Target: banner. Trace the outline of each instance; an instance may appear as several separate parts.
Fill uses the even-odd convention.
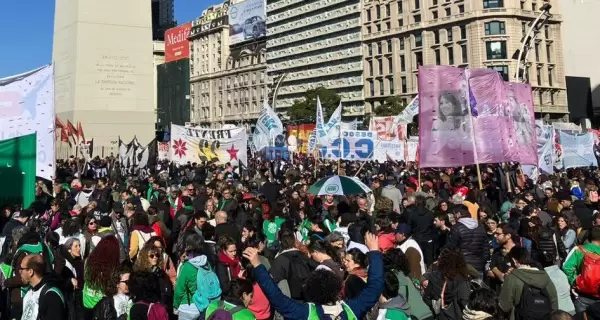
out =
[[[171,160],[177,164],[209,162],[215,162],[220,164],[229,163],[239,166],[240,162],[244,165],[247,165],[247,150],[248,136],[245,128],[221,129],[206,129],[185,127],[171,124]]]
[[[121,174],[125,176],[127,175],[148,176],[156,166],[157,154],[157,144],[156,140],[152,140],[148,145],[144,146],[139,143],[135,136],[134,139],[129,143],[124,143],[119,137],[119,159]]]
[[[161,161],[170,160],[170,143],[168,142],[161,142],[159,143],[158,144],[158,160]]]
[[[396,116],[394,122],[397,123],[412,123],[415,116],[418,115],[419,111],[419,100],[417,95],[411,102],[410,102],[400,114]]]
[[[265,99],[263,107],[257,120],[255,128],[253,133],[253,137],[252,141],[255,151],[259,151],[266,147],[270,145],[275,136],[283,134],[283,124],[278,116],[268,104],[267,100]]]
[[[554,149],[555,133],[552,125],[545,125],[536,123],[537,142],[538,156],[538,168],[540,172],[551,174],[554,172]]]
[[[36,149],[38,142],[35,131],[34,133],[0,141],[0,157],[1,161],[0,168],[0,175],[2,182],[0,185],[0,207],[8,206],[21,205],[26,209],[35,199],[36,177],[36,156],[38,153]]]
[[[469,79],[465,70],[447,66],[429,66],[419,68],[419,96],[420,110],[419,114],[420,162],[421,167],[452,167],[483,163],[517,162],[536,165],[538,161],[536,136],[534,130],[534,113],[531,86],[523,84],[505,83],[496,71],[489,69],[469,69]]]
[[[305,154],[309,152],[309,138],[315,128],[315,124],[303,124],[299,125],[287,125],[287,139],[288,147],[290,151],[297,152]]]
[[[353,131],[341,131],[341,137],[330,141],[331,142],[320,148],[320,157],[331,160],[339,160],[340,158],[345,160],[362,161],[373,160],[373,153],[375,146],[375,134],[370,131],[351,130]]]
[[[36,176],[51,180],[55,173],[55,119],[53,66],[47,66],[23,74],[0,79],[0,141],[37,133],[36,160]]]
[[[598,166],[598,163],[594,153],[594,134],[589,132],[584,134],[572,134],[560,131],[560,141],[563,151],[563,163],[565,169],[580,167]]]
[[[406,160],[408,162],[416,162],[417,160],[417,154],[419,143],[418,141],[409,141],[405,144],[407,145]]]
[[[376,146],[373,157],[373,159],[380,162],[384,162],[389,159],[396,161],[405,160],[405,141],[407,138],[407,123],[396,123],[397,117],[389,116],[387,117],[371,117],[369,125],[369,131],[375,132]]]

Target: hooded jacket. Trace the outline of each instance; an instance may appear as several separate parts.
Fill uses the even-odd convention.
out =
[[[485,265],[490,255],[490,250],[489,243],[487,239],[487,234],[483,227],[475,220],[471,218],[460,218],[456,224],[452,229],[447,243],[447,247],[460,249],[465,257],[466,262],[480,272],[484,272]]]
[[[434,224],[434,217],[433,213],[424,206],[411,205],[407,208],[406,215],[406,222],[410,225],[411,229],[411,235],[413,239],[419,243],[424,243],[434,239],[436,232]]]
[[[174,310],[178,309],[180,305],[194,305],[192,298],[197,289],[197,272],[200,267],[206,267],[208,259],[205,255],[200,255],[189,260],[183,263],[176,281],[175,286],[173,306]],[[206,300],[201,311],[203,311],[209,306],[210,302],[207,298]]]
[[[501,289],[499,300],[499,307],[506,313],[511,313],[510,318],[512,320],[514,319],[514,313],[512,312],[519,303],[523,289],[524,283],[527,283],[530,287],[537,288],[544,291],[544,292],[550,300],[552,307],[552,311],[558,310],[558,300],[556,288],[547,273],[544,271],[532,268],[525,268],[521,267],[513,271],[506,277]]]
[[[400,296],[397,296],[386,302],[379,305],[379,312],[377,320],[401,320],[408,319],[408,315],[410,314],[410,307],[404,297]]]
[[[581,224],[582,229],[587,230],[585,229],[590,229],[593,227],[592,220],[593,213],[591,209],[587,207],[584,201],[582,200],[577,200],[572,203],[572,208],[576,216],[579,220]]]

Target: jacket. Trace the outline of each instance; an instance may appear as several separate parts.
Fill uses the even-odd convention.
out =
[[[444,305],[446,306],[437,317],[438,320],[461,320],[463,315],[463,311],[468,304],[470,292],[469,282],[467,278],[459,276],[453,280],[448,280],[446,284],[446,288],[444,292]],[[424,302],[431,308],[432,304],[432,300],[440,299],[444,282],[444,277],[440,271],[435,271],[430,275],[429,284],[425,289],[423,297]]]
[[[178,309],[181,304],[188,305],[194,304],[192,298],[197,290],[197,276],[198,268],[206,266],[207,262],[207,258],[204,254],[193,258],[183,263],[178,275],[175,286],[173,306],[174,310]],[[208,307],[209,301],[207,301],[202,311]]]
[[[544,292],[551,301],[552,311],[558,310],[558,300],[556,288],[547,273],[544,271],[532,268],[518,268],[505,277],[505,280],[502,286],[499,298],[499,307],[506,313],[511,313],[510,318],[512,320],[514,319],[513,309],[518,305],[520,301],[524,283],[527,283],[530,287],[537,288],[544,291]]]
[[[402,296],[398,296],[393,298],[386,302],[379,305],[379,312],[378,319],[401,320],[408,319],[408,315],[410,314],[410,306]]]
[[[582,200],[577,200],[573,202],[572,206],[573,212],[574,210],[575,215],[579,220],[583,229],[590,229],[593,227],[592,220],[593,213],[591,209],[587,207],[584,201]]]
[[[544,268],[545,272],[547,273],[554,285],[556,289],[558,301],[558,309],[570,313],[571,315],[575,315],[575,308],[571,296],[571,288],[567,278],[563,271],[558,267],[558,266],[555,265]]]
[[[254,269],[254,277],[269,300],[274,309],[282,315],[285,319],[296,320],[303,320],[308,319],[310,311],[310,303],[299,302],[284,295],[265,267],[261,265]],[[356,317],[360,319],[377,303],[384,287],[383,277],[384,273],[383,264],[383,257],[380,251],[369,251],[368,256],[370,264],[368,272],[368,278],[367,285],[356,298],[345,301]],[[316,305],[316,311],[320,319],[325,319],[325,314],[322,305]],[[342,313],[342,319],[347,320],[347,313]]]
[[[412,205],[407,208],[406,215],[407,215],[406,220],[410,226],[412,231],[411,234],[412,238],[419,243],[427,242],[434,239],[436,234],[436,230],[433,222],[434,220],[434,216],[432,212],[423,206]]]
[[[433,317],[431,310],[428,305],[424,302],[420,292],[415,286],[412,279],[405,275],[401,272],[396,271],[395,273],[399,281],[399,289],[398,294],[402,296],[407,302],[410,309],[405,313],[415,319],[420,320],[428,319]]]
[[[283,251],[277,255],[271,264],[270,272],[275,282],[278,283],[284,280],[291,280],[291,262],[300,263],[304,263],[309,266],[314,264],[310,258],[309,258],[303,253],[299,250],[294,248]],[[303,300],[303,296],[294,296],[291,298]]]
[[[451,248],[457,248],[461,250],[465,258],[466,262],[480,272],[484,271],[486,262],[489,260],[490,252],[489,243],[487,239],[487,234],[483,227],[475,220],[471,218],[461,218],[452,229],[448,239],[447,246]]]
[[[402,195],[399,189],[398,189],[393,185],[391,184],[384,187],[381,192],[381,196],[388,198],[393,201],[393,208],[394,212],[399,213],[400,213],[400,205],[402,202]]]
[[[254,314],[247,309],[244,308],[234,313],[232,317],[233,320],[254,320],[255,318]],[[209,306],[206,311],[206,320],[219,308],[219,300],[214,300]],[[236,304],[231,303],[226,301],[224,301],[223,307],[225,310],[229,310],[233,309],[239,305],[241,305],[241,301],[236,302]]]
[[[117,312],[114,306],[114,299],[110,296],[105,296],[97,303],[93,310],[93,316],[92,320],[117,320]]]
[[[584,257],[584,253],[580,249],[580,247],[575,247],[571,252],[563,265],[563,269],[571,286],[574,286],[577,278],[581,272]],[[586,251],[593,253],[600,254],[600,247],[592,243],[589,243],[582,246]]]

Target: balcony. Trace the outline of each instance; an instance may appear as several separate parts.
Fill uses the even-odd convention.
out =
[[[323,23],[323,22],[335,19],[346,16],[351,14],[355,14],[359,15],[360,12],[356,4],[351,4],[337,9],[333,11],[321,12],[315,15],[301,19],[294,20],[274,27],[268,27],[268,32],[269,38],[280,33],[284,33],[301,28],[305,29],[310,26]],[[358,22],[356,27],[360,27],[359,26]]]
[[[274,38],[272,35],[268,40],[267,46],[268,45],[269,49],[279,46],[316,37],[343,31],[347,30],[351,28],[358,28],[360,22],[360,18],[352,18],[346,21],[342,21],[334,25],[327,25],[317,28],[309,30],[303,30],[299,32],[289,32],[279,33],[283,36]]]
[[[310,43],[307,43],[297,46],[279,50],[272,50],[267,52],[267,60],[277,59],[302,53],[304,54],[309,52],[328,49],[332,47],[337,46],[346,45],[353,42],[360,42],[360,33],[356,33],[339,36],[334,38],[326,39]]]
[[[304,66],[326,62],[332,62],[353,57],[362,57],[361,51],[359,46],[353,48],[336,51],[334,52],[324,53],[312,56],[306,56],[298,58],[292,59],[287,60],[279,62],[269,63],[267,69],[268,72],[278,71],[288,69],[294,68],[300,66]]]
[[[305,16],[311,12],[324,10],[329,7],[343,3],[349,0],[321,0],[308,4],[302,5],[293,9],[283,11],[279,13],[272,14],[272,13],[268,15],[267,24],[273,24],[284,20],[293,18],[299,16]],[[269,9],[270,5],[268,5],[267,7],[268,13],[274,10]],[[298,1],[290,0],[296,3],[303,1]],[[282,2],[286,2],[284,1],[280,1],[276,3]]]

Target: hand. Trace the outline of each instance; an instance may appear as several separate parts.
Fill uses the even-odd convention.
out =
[[[370,251],[378,251],[379,249],[378,239],[377,236],[369,232],[367,232],[365,236],[365,243],[367,247]]]
[[[430,280],[424,280],[421,284],[422,288],[425,289],[427,288],[429,281]]]
[[[507,276],[514,270],[511,266],[511,268],[509,268],[505,274],[505,276]]]
[[[253,267],[256,267],[260,265],[261,264],[259,258],[258,254],[258,250],[254,248],[250,247],[249,247],[244,250],[243,255],[245,258],[249,260]]]
[[[178,310],[173,310],[173,313],[174,315],[178,315]]]
[[[78,284],[77,279],[73,278],[72,277],[71,282],[72,284],[75,289],[79,288],[78,287]]]

